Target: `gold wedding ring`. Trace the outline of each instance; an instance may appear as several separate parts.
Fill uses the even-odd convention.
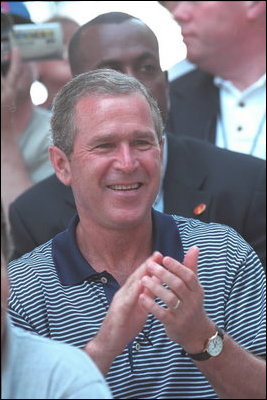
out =
[[[180,304],[180,299],[178,299],[177,302],[173,308],[174,309],[176,310],[176,308],[177,310]]]

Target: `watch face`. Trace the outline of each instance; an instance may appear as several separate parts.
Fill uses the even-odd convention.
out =
[[[216,356],[220,354],[222,350],[223,346],[223,341],[221,337],[217,335],[216,337],[211,339],[208,345],[207,352],[212,356]]]

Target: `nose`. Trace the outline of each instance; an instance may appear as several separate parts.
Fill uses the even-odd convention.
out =
[[[114,167],[118,170],[122,171],[126,173],[131,173],[137,168],[138,162],[134,149],[128,144],[122,144],[117,150],[116,158],[114,163]]]
[[[185,22],[189,20],[191,16],[192,2],[190,1],[175,1],[177,2],[172,2],[173,4],[171,10],[170,10],[174,18],[178,23]]]

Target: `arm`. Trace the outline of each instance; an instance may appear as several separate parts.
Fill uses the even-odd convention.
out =
[[[206,315],[203,305],[204,291],[197,278],[196,271],[198,255],[198,249],[194,247],[188,251],[184,261],[184,265],[169,257],[163,257],[162,267],[158,264],[149,265],[148,270],[150,274],[156,276],[161,283],[159,283],[147,276],[142,278],[142,283],[155,296],[159,297],[164,301],[168,308],[159,307],[151,297],[144,293],[140,294],[140,300],[147,311],[153,313],[165,326],[167,335],[174,341],[181,344],[186,352],[195,354],[203,351],[207,339],[215,333],[214,323]],[[240,347],[229,335],[225,334],[224,347],[220,355],[207,360],[195,362],[200,371],[205,375],[220,397],[225,398],[265,398],[266,388],[266,366],[265,362]],[[174,309],[179,296],[180,302],[179,308]],[[162,282],[166,283],[169,289],[162,286]]]
[[[246,399],[251,398],[257,399],[266,398],[266,364],[264,360],[256,357],[243,349],[227,335],[225,335],[223,352],[217,357],[215,357],[203,362],[196,362],[196,365],[212,384],[218,394],[222,398],[236,398],[234,399],[242,398]]]
[[[1,173],[1,180],[2,196],[6,213],[10,203],[21,193],[32,185],[31,179],[27,170],[19,147],[18,140],[14,127],[14,116],[16,112],[16,88],[20,75],[20,69],[21,61],[18,53],[15,48],[12,53],[12,60],[9,72],[6,77],[1,76],[1,110],[2,114],[1,119],[1,164],[2,168]]]

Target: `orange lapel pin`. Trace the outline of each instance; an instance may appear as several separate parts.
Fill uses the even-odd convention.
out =
[[[196,215],[199,215],[203,213],[206,209],[206,204],[202,203],[200,204],[193,209],[193,213]]]

